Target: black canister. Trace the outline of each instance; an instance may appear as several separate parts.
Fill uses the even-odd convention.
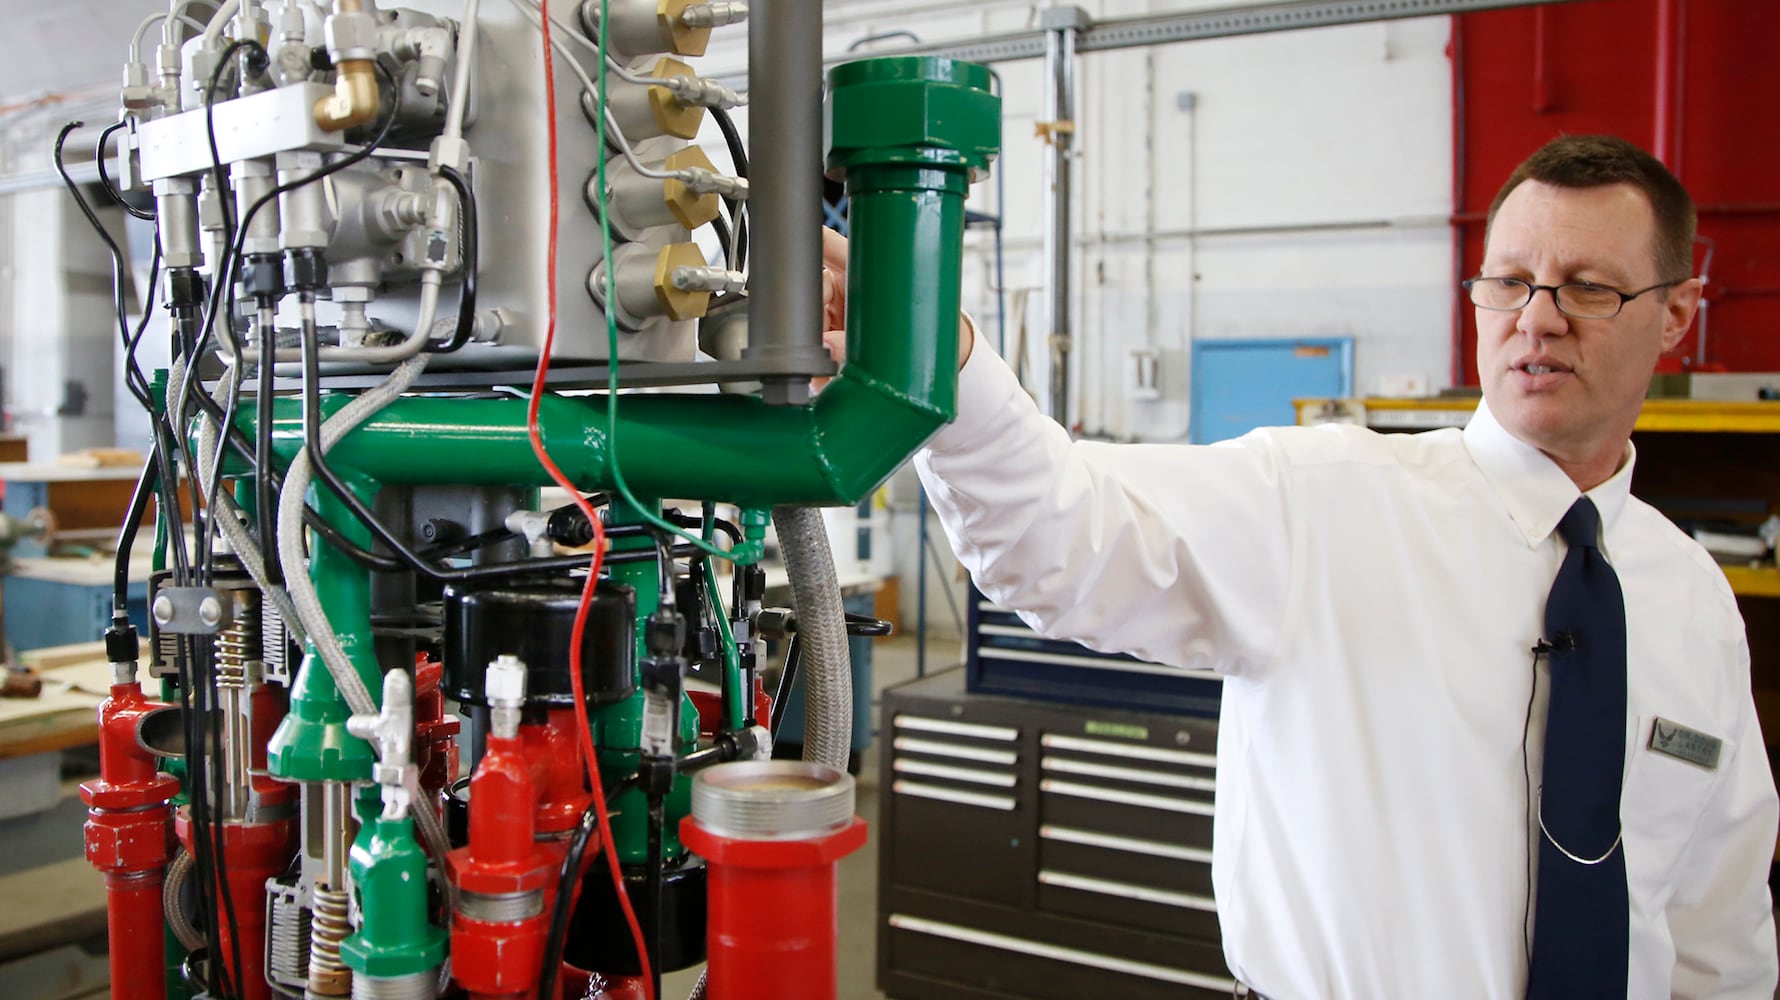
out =
[[[567,707],[574,703],[570,672],[572,632],[582,588],[575,580],[519,582],[489,587],[447,587],[444,596],[444,685],[449,695],[468,705],[487,705],[484,690],[486,667],[501,654],[518,656],[527,665],[526,704]],[[599,706],[623,700],[634,692],[636,594],[630,586],[603,577],[598,583],[589,611],[582,646],[582,680],[588,706]]]

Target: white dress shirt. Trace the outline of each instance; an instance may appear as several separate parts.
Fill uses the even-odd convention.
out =
[[[1554,529],[1579,492],[1553,461],[1508,434],[1483,405],[1466,429],[1389,436],[1350,426],[1264,429],[1213,447],[1076,443],[1038,410],[981,337],[960,377],[959,415],[915,461],[954,548],[985,593],[1044,633],[1170,665],[1217,669],[1223,676],[1213,872],[1228,966],[1243,983],[1275,1000],[1521,999],[1526,988],[1536,825],[1528,806],[1540,772],[1547,662],[1540,658],[1537,711],[1529,711],[1544,605],[1565,548]],[[1631,453],[1618,474],[1589,492],[1602,513],[1603,549],[1624,587],[1628,627],[1628,712],[1621,814],[1630,893],[1630,998],[1775,996],[1776,943],[1766,879],[1780,811],[1753,705],[1743,623],[1724,575],[1702,549],[1630,491]],[[1657,716],[1724,740],[1719,766],[1712,771],[1647,749]]]

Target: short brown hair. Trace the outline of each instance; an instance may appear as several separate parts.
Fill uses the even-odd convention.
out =
[[[1656,158],[1634,144],[1610,135],[1561,136],[1545,145],[1520,164],[1497,193],[1489,209],[1488,223],[1491,227],[1497,212],[1510,193],[1524,181],[1532,180],[1563,188],[1594,188],[1624,183],[1639,189],[1651,206],[1656,220],[1654,260],[1660,279],[1691,277],[1697,215],[1691,198],[1678,179]]]

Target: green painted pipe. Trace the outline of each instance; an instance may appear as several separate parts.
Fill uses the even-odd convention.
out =
[[[970,178],[993,158],[999,138],[999,99],[989,92],[990,74],[984,67],[932,58],[891,58],[842,65],[831,71],[829,174],[845,179],[851,203],[848,318],[849,356],[838,377],[807,406],[782,407],[730,395],[626,396],[620,403],[613,438],[607,438],[604,398],[547,396],[540,404],[540,424],[547,448],[569,477],[585,489],[612,488],[609,463],[615,456],[635,494],[733,502],[746,506],[852,505],[881,483],[955,413],[956,359],[964,206]],[[525,399],[466,400],[434,398],[399,399],[329,451],[330,463],[386,483],[547,485],[527,440]],[[287,463],[302,443],[299,402],[284,398],[275,404],[274,447]],[[254,413],[238,418],[250,434]]]
[[[359,930],[340,944],[341,961],[357,975],[384,979],[417,975],[437,968],[446,956],[448,933],[428,921],[427,858],[414,837],[414,823],[410,816],[394,819],[379,815],[363,824],[350,853],[350,865],[362,919]],[[415,808],[431,808],[423,803],[417,803]]]
[[[292,687],[289,709],[268,745],[268,771],[279,779],[303,781],[365,781],[371,777],[374,756],[370,744],[347,733],[346,720],[352,713],[311,642]],[[382,697],[382,673],[374,654],[370,617],[369,572],[317,536],[312,539],[310,569],[323,610],[358,673],[376,700]],[[343,502],[325,487],[312,491],[317,512],[356,545],[370,546],[369,531],[353,518]],[[369,490],[355,487],[362,497],[369,497]]]

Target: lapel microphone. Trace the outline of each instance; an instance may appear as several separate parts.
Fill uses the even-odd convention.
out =
[[[1550,640],[1541,637],[1532,648],[1532,652],[1536,655],[1547,655],[1557,652],[1573,652],[1577,647],[1577,641],[1575,636],[1572,632],[1564,631],[1555,634]]]

